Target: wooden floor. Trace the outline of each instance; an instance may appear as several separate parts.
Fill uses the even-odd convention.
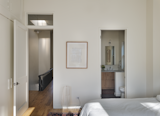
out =
[[[67,113],[68,112],[77,113],[80,111],[77,109],[67,110],[57,109],[53,109],[53,80],[45,89],[44,91],[30,91],[29,94],[29,107],[33,107],[35,108],[33,112],[32,112],[30,116],[48,116],[46,115],[50,112],[60,113],[63,112]]]

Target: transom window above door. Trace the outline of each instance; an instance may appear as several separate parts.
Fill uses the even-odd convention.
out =
[[[53,15],[42,15],[32,14],[28,14],[28,25],[31,26],[53,26]]]

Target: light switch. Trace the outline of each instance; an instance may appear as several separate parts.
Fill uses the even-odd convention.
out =
[[[12,78],[10,78],[10,88],[12,88]]]
[[[11,89],[12,87],[12,78],[8,79],[8,89]]]
[[[8,79],[8,89],[10,89],[10,79]]]

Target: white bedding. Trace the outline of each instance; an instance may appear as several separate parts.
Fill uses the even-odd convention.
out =
[[[100,99],[92,101],[84,105],[84,106],[81,112],[80,116],[160,116],[160,102],[155,98],[139,98],[135,99]]]

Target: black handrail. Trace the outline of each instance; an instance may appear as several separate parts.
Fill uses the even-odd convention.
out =
[[[48,73],[54,69],[52,67],[50,70],[38,76],[39,77],[44,75]]]
[[[39,91],[43,91],[46,87],[51,81],[53,77],[52,76],[52,72],[53,68],[50,69],[50,70],[38,76],[39,78]],[[42,78],[40,77],[43,76],[45,77]],[[45,75],[46,76],[44,76],[44,75]]]

